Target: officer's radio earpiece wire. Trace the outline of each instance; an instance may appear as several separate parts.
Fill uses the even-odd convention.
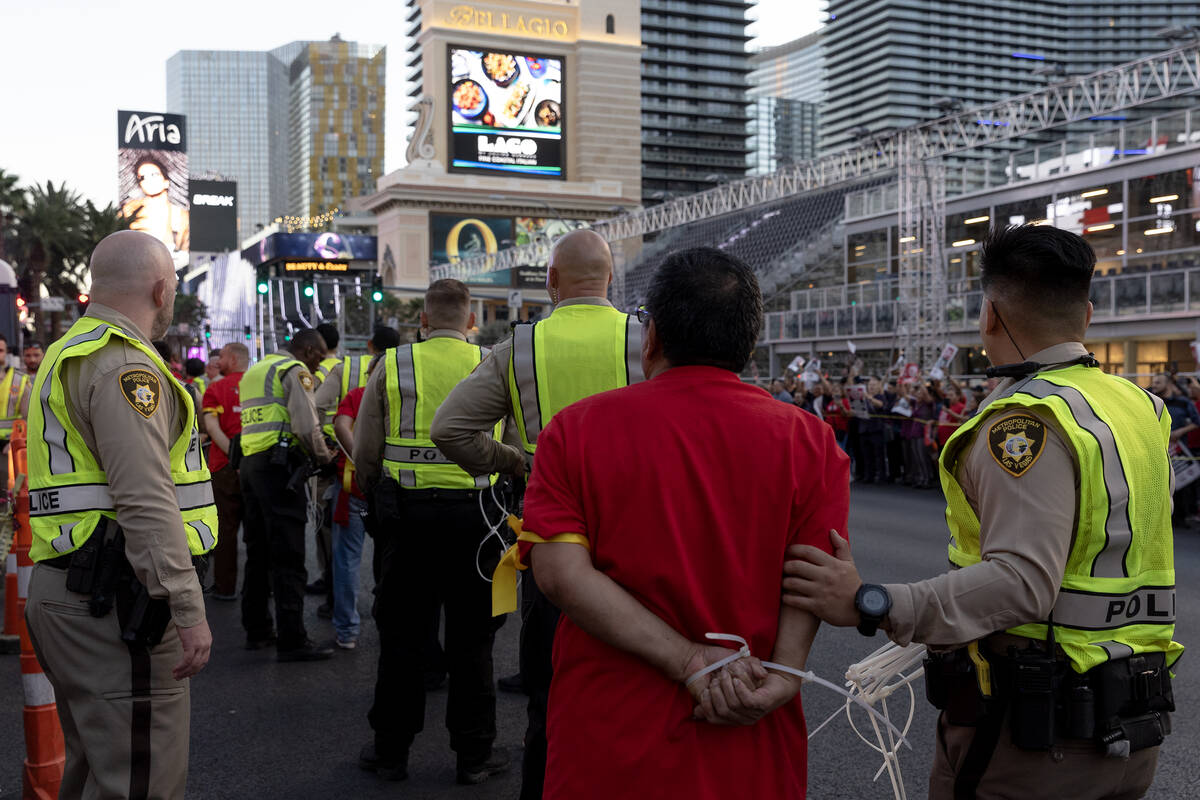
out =
[[[989,300],[994,315],[1001,325],[1017,353],[1023,360],[1017,363],[989,367],[984,371],[987,378],[1010,378],[1019,379],[1048,368],[1070,366],[1081,364],[1091,367],[1098,367],[1099,363],[1092,353],[1069,361],[1047,364],[1043,364],[1027,360],[1020,347],[1016,342],[993,301]]]

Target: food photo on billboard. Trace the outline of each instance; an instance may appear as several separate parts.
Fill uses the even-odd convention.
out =
[[[456,171],[490,171],[539,177],[563,178],[565,162],[564,136],[565,124],[562,95],[563,63],[561,58],[519,53],[480,50],[451,46],[449,50],[451,85],[451,170]]]

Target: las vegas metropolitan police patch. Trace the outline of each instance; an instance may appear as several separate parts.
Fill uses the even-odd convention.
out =
[[[989,452],[997,463],[1012,476],[1019,477],[1027,471],[1039,458],[1044,447],[1046,432],[1042,422],[1027,414],[1018,414],[1005,417],[991,424],[987,434]]]

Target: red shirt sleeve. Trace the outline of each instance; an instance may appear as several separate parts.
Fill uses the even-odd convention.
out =
[[[365,387],[358,387],[349,392],[345,398],[340,402],[335,415],[344,415],[356,419],[365,391]]]
[[[796,448],[797,455],[806,461],[797,465],[797,474],[808,488],[808,492],[797,492],[793,515],[797,522],[789,544],[804,544],[814,546],[826,552],[833,552],[828,531],[836,530],[841,537],[848,540],[849,482],[849,458],[837,445],[831,428],[821,425],[812,428],[813,449]],[[806,460],[815,456],[821,461],[822,467],[817,469]]]
[[[219,383],[215,383],[207,388],[203,396],[201,406],[203,410],[211,410],[215,411],[218,409],[225,410],[222,402],[215,391]]]
[[[582,497],[578,489],[576,477],[577,459],[573,462],[566,455],[566,439],[569,435],[569,425],[563,424],[561,413],[553,418],[550,423],[539,435],[531,479],[525,494],[523,528],[544,538],[549,538],[562,533],[573,533],[587,536]],[[521,559],[525,564],[531,543],[520,542]]]

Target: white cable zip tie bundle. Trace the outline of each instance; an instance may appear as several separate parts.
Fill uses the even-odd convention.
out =
[[[923,675],[923,662],[926,652],[924,645],[914,643],[902,647],[890,641],[861,661],[850,666],[845,673],[848,698],[843,709],[838,709],[809,733],[809,740],[844,711],[852,729],[861,740],[883,757],[883,763],[874,776],[873,781],[877,781],[883,772],[887,770],[896,800],[907,800],[898,757],[900,743],[910,746],[905,738],[912,724],[916,700],[911,684]],[[887,700],[892,694],[902,689],[907,690],[909,697],[909,710],[899,741],[894,736],[895,726],[891,723]],[[871,723],[875,737],[874,744],[860,731],[851,714],[851,699],[872,709]],[[881,729],[876,720],[877,716],[887,722],[887,729]],[[882,715],[873,712],[877,702],[882,709]]]
[[[785,672],[799,677],[803,680],[820,685],[846,697],[846,707],[853,703],[863,707],[870,715],[878,736],[879,730],[878,721],[886,726],[889,740],[897,750],[901,743],[911,748],[905,737],[907,729],[902,733],[887,717],[886,713],[882,715],[860,696],[839,686],[817,676],[811,671],[799,670],[783,665],[771,662],[763,661],[762,666],[767,669]],[[736,635],[706,632],[706,639],[739,643],[743,646],[729,656],[719,660],[689,676],[685,685],[690,686],[699,679],[737,660],[751,656],[751,652],[745,639]]]
[[[491,497],[496,506],[501,512],[497,521],[493,524],[485,510],[483,489],[479,493],[478,498],[480,512],[487,527],[488,531],[478,545],[475,557],[475,567],[480,578],[488,583],[492,583],[492,577],[484,574],[479,562],[480,556],[484,547],[489,540],[494,537],[498,539],[502,553],[508,549],[509,545],[500,531],[507,521],[510,512],[496,495],[496,485],[492,484],[490,491]],[[518,571],[518,586],[522,577]]]

